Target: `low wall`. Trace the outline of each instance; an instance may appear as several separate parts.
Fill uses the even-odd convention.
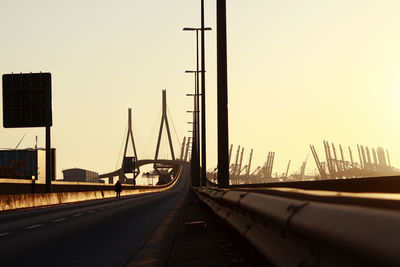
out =
[[[0,178],[0,195],[9,194],[12,192],[12,194],[24,194],[45,193],[45,183],[41,183],[34,180],[14,179],[10,179]],[[55,193],[66,192],[75,192],[98,191],[105,191],[114,190],[114,184],[94,183],[79,182],[57,181],[52,181],[52,188],[51,192]],[[133,188],[138,189],[154,188],[154,186],[136,186],[126,184],[122,185],[123,190],[128,190]]]
[[[52,193],[32,193],[6,194],[0,195],[0,211],[14,210],[17,209],[38,207],[43,206],[56,205],[83,201],[101,199],[115,197],[114,185],[104,184],[69,182],[58,182],[56,181],[52,183]],[[123,191],[121,192],[121,196],[163,191],[172,188],[180,176],[182,168],[180,168],[172,181],[168,184],[157,186],[139,186],[123,185]],[[8,179],[0,179],[0,189],[4,186],[13,186],[26,189],[32,186],[32,182],[28,180],[28,182],[20,180]],[[44,184],[34,184],[36,189],[44,190]],[[65,191],[69,189],[69,193]],[[58,189],[62,192],[57,192]]]
[[[12,210],[16,209],[38,207],[42,206],[55,205],[77,202],[82,201],[101,199],[115,197],[116,193],[110,189],[106,191],[97,191],[75,192],[50,193],[48,194],[43,193],[41,194],[24,194],[4,195],[0,195],[0,211]],[[124,190],[121,193],[121,195],[131,195],[149,192],[161,191],[161,188],[136,188],[138,189]]]
[[[10,179],[0,178],[0,195],[13,193],[11,194],[26,194],[41,193],[45,193],[45,184],[34,180],[14,179]],[[69,182],[61,181],[52,181],[52,192],[56,193],[61,192],[76,192],[104,190],[113,190],[114,186],[110,184],[94,183]]]

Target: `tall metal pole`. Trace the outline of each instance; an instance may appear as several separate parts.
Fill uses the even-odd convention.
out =
[[[199,186],[199,182],[197,169],[196,154],[197,156],[196,132],[196,98],[194,95],[194,103],[193,122],[192,148],[191,163],[191,168],[192,182],[192,186],[197,187]]]
[[[192,150],[191,161],[192,165],[192,182],[193,186],[200,186],[200,169],[199,148],[199,125],[198,121],[199,105],[198,100],[199,102],[198,87],[198,76],[196,71],[186,71],[186,73],[194,73],[195,89],[195,93],[193,94],[187,94],[187,96],[194,96],[194,110],[192,111],[187,111],[189,112],[193,112],[193,131]]]
[[[194,107],[194,117],[195,117],[194,121],[195,127],[194,126],[195,130],[194,137],[195,135],[195,140],[194,147],[195,145],[194,156],[193,154],[195,168],[194,169],[194,174],[196,182],[195,181],[196,186],[200,186],[200,167],[199,146],[200,148],[199,139],[199,89],[198,85],[199,81],[198,77],[198,73],[195,73],[195,86]]]
[[[51,193],[52,172],[51,169],[52,165],[51,154],[51,127],[49,126],[44,127],[46,128],[46,179],[45,192],[47,193]]]
[[[202,158],[201,163],[202,168],[201,169],[201,185],[206,186],[206,119],[205,96],[205,41],[204,18],[204,0],[201,0],[201,77],[202,81],[201,86],[202,84],[201,95],[202,100],[201,109],[201,115],[202,113],[201,122],[201,154]]]
[[[196,30],[196,71],[195,75],[196,81],[196,89],[195,93],[196,101],[196,106],[195,110],[196,114],[196,130],[197,140],[196,138],[197,144],[197,167],[199,182],[200,187],[202,184],[201,180],[200,165],[200,117],[199,112],[200,114],[200,109],[199,88],[200,90],[199,81],[199,53],[198,34],[198,30]]]
[[[227,69],[227,50],[226,27],[226,0],[217,0],[217,75],[218,81],[217,83],[218,87],[217,91],[218,97],[218,170],[218,188],[229,187],[229,161],[228,148],[229,144],[228,139],[228,100]]]

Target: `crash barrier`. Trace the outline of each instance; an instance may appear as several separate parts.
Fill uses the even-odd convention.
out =
[[[20,179],[8,179],[0,178],[0,194],[10,194],[11,191],[14,194],[44,193],[45,193],[46,187],[45,182],[38,182],[34,180]],[[65,181],[61,180],[52,181],[52,193],[71,192],[96,191],[101,191],[114,190],[114,184],[79,182]],[[134,186],[131,184],[122,184],[122,190],[128,190]],[[146,186],[138,185],[134,188],[143,188],[154,187],[152,186]]]
[[[257,193],[232,190],[222,190],[206,188],[196,188],[195,192],[203,202],[207,204],[216,214],[230,225],[255,249],[268,261],[274,266],[400,266],[400,255],[398,251],[400,243],[400,232],[398,228],[400,224],[400,215],[398,211],[347,205],[332,204],[304,201]]]
[[[41,193],[37,194],[16,194],[0,195],[0,211],[13,210],[17,209],[38,207],[63,204],[83,201],[101,199],[115,197],[114,186],[112,185],[104,185],[103,189],[99,190],[76,192]],[[159,192],[167,190],[174,186],[182,172],[182,165],[169,183],[163,185],[149,186],[132,186],[124,185],[120,196],[140,194],[144,193]]]
[[[332,179],[303,181],[296,181],[274,182],[277,179],[272,179],[265,183],[259,184],[231,185],[230,188],[239,188],[244,186],[248,188],[268,188],[281,187],[302,189],[309,190],[323,190],[347,192],[371,192],[400,193],[400,176],[384,176],[382,177],[375,177],[353,178]]]

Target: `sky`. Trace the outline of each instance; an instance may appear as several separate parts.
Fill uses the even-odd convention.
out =
[[[254,149],[252,169],[266,162],[268,151],[276,152],[273,173],[283,173],[291,159],[291,173],[298,169],[308,153],[307,173],[317,169],[308,145],[313,144],[323,161],[323,140],[352,147],[355,154],[357,143],[372,147],[381,146],[389,150],[392,165],[400,168],[400,15],[400,2],[396,0],[334,0],[287,0],[281,1],[257,0],[247,1],[229,0],[227,6],[229,140],[234,146],[233,159],[239,144],[245,148],[244,162],[248,162],[249,149]],[[148,1],[130,0],[102,1],[0,0],[0,73],[39,72],[51,72],[53,87],[53,113],[52,144],[57,150],[57,177],[62,178],[61,170],[76,167],[83,168],[102,173],[115,170],[121,163],[120,151],[127,124],[127,111],[130,106],[133,111],[133,130],[139,159],[153,158],[161,119],[161,91],[166,88],[170,123],[176,155],[180,153],[180,145],[184,136],[189,136],[191,116],[187,111],[193,109],[193,99],[185,95],[194,91],[194,74],[185,74],[185,70],[195,70],[195,33],[181,31],[185,27],[200,27],[200,1],[180,0],[158,0]],[[207,168],[215,167],[217,163],[216,1],[205,0],[205,24],[213,29],[206,33],[206,72]],[[0,148],[14,148],[24,135],[20,148],[34,147],[36,135],[39,140],[39,147],[44,147],[44,128],[5,129],[0,127]],[[160,157],[170,157],[164,132]]]

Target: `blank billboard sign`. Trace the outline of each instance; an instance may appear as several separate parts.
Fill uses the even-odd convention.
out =
[[[4,128],[35,127],[41,127],[52,126],[52,120],[51,73],[21,73],[19,74],[4,74],[2,78],[3,88],[3,124]]]

